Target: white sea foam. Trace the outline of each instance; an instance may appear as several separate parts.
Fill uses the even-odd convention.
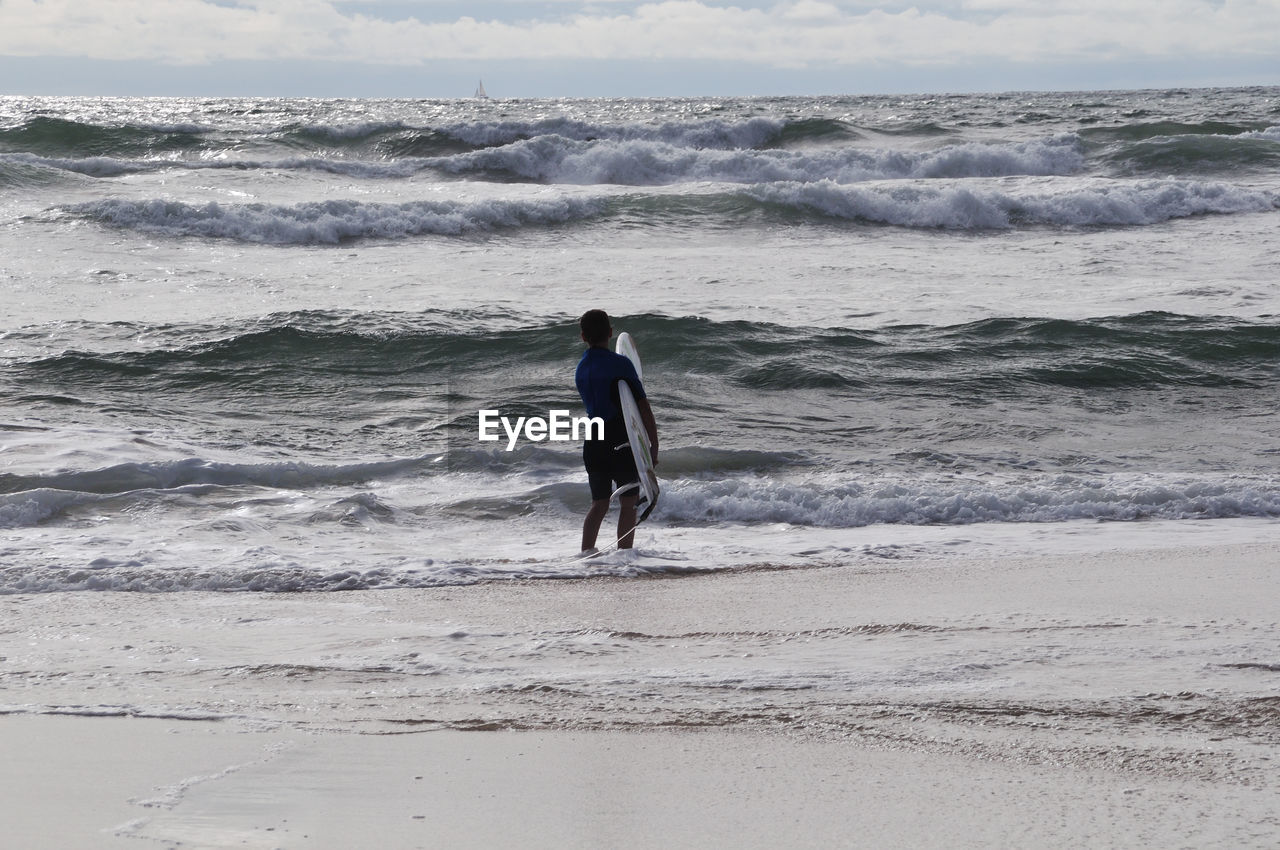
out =
[[[1280,489],[1275,481],[1255,479],[1163,479],[1152,477],[1081,479],[1061,476],[1054,480],[1000,485],[964,482],[851,484],[836,487],[784,482],[763,478],[731,479],[718,482],[674,482],[663,491],[660,516],[666,522],[725,521],[748,523],[785,523],[823,527],[859,527],[880,524],[942,524],[1053,522],[1080,520],[1195,519],[1280,516]]]
[[[465,586],[497,581],[556,580],[609,577],[630,578],[647,575],[678,575],[724,569],[621,556],[616,553],[587,561],[567,558],[555,563],[487,563],[455,562],[423,567],[380,567],[321,570],[283,561],[265,561],[252,567],[123,564],[113,569],[60,568],[31,570],[0,567],[0,595],[20,593],[44,593],[82,591],[174,592],[192,591],[284,593]]]
[[[39,488],[13,494],[0,494],[0,528],[13,528],[33,526],[45,521],[75,506],[98,500],[100,497],[94,494],[45,488]]]
[[[1229,544],[1271,545],[1275,538],[1275,520],[1254,517],[1197,522],[1157,519],[1141,522],[1099,522],[1088,519],[1054,523],[933,523],[826,527],[775,520],[748,527],[731,521],[680,525],[654,518],[640,528],[636,550],[611,550],[585,559],[565,550],[577,540],[578,523],[569,521],[552,523],[540,518],[506,520],[502,534],[488,535],[477,552],[477,531],[405,529],[387,525],[350,527],[342,534],[308,532],[314,548],[273,530],[236,529],[225,523],[209,527],[161,525],[164,545],[128,542],[109,526],[61,531],[51,551],[13,549],[0,570],[0,595],[78,591],[183,592],[313,592],[476,585],[493,582],[695,574],[767,566],[878,564],[987,556],[998,553],[1046,555]],[[89,557],[95,549],[119,547],[129,554]],[[155,523],[146,523],[154,540]]]
[[[1262,139],[1272,141],[1280,142],[1280,126],[1272,126],[1263,130],[1255,131],[1248,131],[1239,135],[1243,138]]]
[[[1275,480],[1252,477],[1111,476],[1093,479],[1063,475],[1050,478],[1003,482],[973,482],[962,479],[853,482],[847,484],[803,483],[753,475],[712,481],[682,479],[666,483],[656,518],[665,524],[723,521],[753,524],[782,522],[815,527],[849,528],[888,524],[1046,523],[1078,520],[1201,519],[1280,516],[1280,487]],[[103,516],[126,515],[134,504],[188,506],[191,499],[212,499],[229,487],[284,488],[300,496],[299,506],[284,508],[277,520],[287,522],[359,524],[396,520],[404,511],[393,501],[367,492],[344,496],[315,508],[303,494],[325,488],[391,479],[423,468],[418,460],[407,459],[393,462],[314,468],[299,464],[224,465],[212,464],[131,464],[61,479],[53,476],[32,483],[44,485],[0,496],[0,528],[30,527],[54,519],[74,508],[100,504]],[[574,501],[582,489],[578,484],[554,483],[458,501],[446,504],[450,516],[480,518],[523,515],[533,503],[555,510],[579,507]]]
[[[1023,225],[1080,226],[1148,225],[1195,215],[1267,212],[1280,208],[1280,198],[1271,193],[1223,183],[1180,180],[1116,181],[1076,179],[1069,183],[1041,185],[1029,183],[1019,187],[905,184],[849,187],[834,182],[766,184],[752,187],[745,192],[756,200],[814,212],[835,218],[911,227],[954,229],[1003,229]]]
[[[357,238],[399,238],[424,235],[459,235],[503,228],[558,223],[592,217],[600,211],[599,201],[556,197],[530,200],[430,201],[384,204],[344,200],[305,203],[293,206],[207,204],[200,206],[169,200],[134,201],[113,199],[65,207],[68,212],[114,226],[173,236],[200,236],[272,244],[334,244]]]
[[[1077,172],[1084,166],[1077,136],[1065,135],[1032,142],[1005,144],[963,143],[934,151],[872,150],[848,147],[818,151],[700,149],[646,140],[601,141],[583,142],[552,134],[493,148],[426,161],[434,167],[450,173],[493,172],[512,174],[531,180],[572,184],[661,185],[694,181],[738,182],[743,183],[786,181],[802,183],[825,180],[841,184],[886,179],[1065,175]]]

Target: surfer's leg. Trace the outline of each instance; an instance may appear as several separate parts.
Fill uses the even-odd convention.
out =
[[[612,493],[612,452],[608,444],[601,441],[588,441],[584,444],[583,455],[584,463],[588,476],[592,502],[583,524],[582,551],[594,548],[600,526],[608,511]]]
[[[633,495],[619,496],[620,510],[618,525],[619,549],[632,549],[636,520],[636,507],[637,497]]]
[[[639,493],[637,489],[629,489],[625,495],[619,495],[620,511],[618,523],[619,548],[625,549],[633,547],[634,530],[636,525],[636,506]],[[639,477],[634,459],[629,445],[623,445],[612,452],[612,475],[619,487],[638,482]]]
[[[597,539],[599,529],[603,519],[607,514],[609,506],[609,498],[594,500],[593,501],[584,521],[582,539],[582,552],[594,547]],[[634,498],[632,504],[632,512],[634,517]]]

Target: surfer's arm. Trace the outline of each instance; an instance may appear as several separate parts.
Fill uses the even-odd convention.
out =
[[[658,452],[659,444],[656,423],[652,410],[647,398],[637,398],[636,405],[649,439],[651,456],[656,467],[658,461]]]

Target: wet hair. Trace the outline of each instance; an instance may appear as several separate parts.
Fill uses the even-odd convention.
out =
[[[584,338],[589,345],[597,345],[605,343],[613,333],[609,316],[604,310],[592,309],[583,314],[579,321],[580,329]]]

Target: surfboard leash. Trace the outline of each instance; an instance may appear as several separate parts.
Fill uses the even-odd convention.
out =
[[[603,547],[588,553],[581,553],[561,563],[574,563],[587,560],[591,558],[605,553],[617,547],[623,539],[637,530],[640,524],[638,520],[635,525],[612,542],[607,544]]]
[[[584,552],[558,562],[554,562],[551,566],[562,566],[581,562],[605,553],[619,546],[621,540],[636,531],[641,523],[647,518],[654,505],[651,504],[637,519],[633,526],[613,541],[600,548],[590,552]],[[641,489],[638,481],[622,485],[610,495],[610,503],[622,494],[634,489]]]

